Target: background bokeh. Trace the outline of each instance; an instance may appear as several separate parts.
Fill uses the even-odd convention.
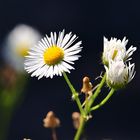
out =
[[[0,0],[0,43],[2,44],[7,34],[18,24],[23,23],[34,27],[40,31],[43,35],[48,34],[52,31],[60,31],[65,29],[67,33],[71,31],[79,36],[79,40],[82,40],[83,44],[83,49],[80,60],[76,62],[75,67],[76,70],[72,71],[69,76],[72,82],[78,91],[80,91],[82,84],[82,78],[86,75],[91,77],[93,84],[98,83],[94,80],[104,68],[101,62],[101,54],[103,46],[103,36],[109,37],[116,37],[122,39],[125,35],[129,40],[128,47],[132,44],[139,49],[134,53],[132,61],[136,63],[136,75],[133,81],[125,89],[118,91],[104,107],[94,112],[92,120],[88,124],[86,130],[89,140],[140,140],[140,99],[139,86],[140,76],[139,72],[140,68],[139,58],[140,34],[140,7],[139,9],[140,1],[138,0],[117,0],[119,1],[111,0],[106,1],[96,0],[22,0]],[[29,78],[29,82],[24,90],[25,98],[23,102],[14,114],[11,124],[9,133],[8,140],[21,140],[25,137],[34,140],[51,140],[51,130],[43,128],[43,123],[42,121],[48,111],[53,110],[60,119],[61,121],[61,126],[58,130],[58,136],[59,140],[72,140],[75,131],[72,125],[71,115],[73,111],[77,111],[76,104],[71,99],[71,94],[63,78],[64,77],[54,77],[53,80],[44,78],[38,81],[37,78]]]

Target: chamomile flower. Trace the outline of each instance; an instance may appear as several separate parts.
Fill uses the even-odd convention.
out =
[[[128,42],[128,41],[125,36],[122,41],[119,39],[115,38],[111,38],[110,42],[107,38],[104,37],[104,47],[103,54],[102,58],[103,64],[108,65],[109,61],[112,60],[116,61],[119,60],[123,60],[125,62],[131,59],[130,56],[134,53],[132,52],[136,51],[136,47],[131,46],[128,50],[126,50],[126,46]]]
[[[27,53],[30,47],[34,46],[38,41],[39,39],[40,41],[41,36],[39,32],[33,28],[29,26],[22,24],[18,25],[8,34],[5,44],[4,49],[4,57],[7,63],[13,67],[16,71],[20,72],[24,72],[24,56],[28,54]]]
[[[50,37],[47,36],[40,40],[37,46],[32,47],[29,51],[28,54],[25,59],[25,69],[28,73],[32,73],[31,76],[35,76],[39,78],[38,79],[42,78],[43,76],[47,78],[48,77],[53,78],[54,75],[59,75],[61,76],[63,72],[67,72],[70,73],[70,70],[75,68],[74,67],[70,65],[74,64],[74,61],[79,59],[80,55],[76,55],[82,50],[81,44],[82,42],[80,41],[74,44],[74,43],[77,38],[77,36],[72,34],[71,32],[65,35],[64,34],[64,30],[61,32],[59,32],[58,38],[56,32],[52,33],[51,31]]]
[[[107,75],[106,79],[108,86],[115,89],[119,89],[125,87],[125,85],[129,83],[134,77],[135,76],[135,72],[134,70],[135,66],[134,62],[133,64],[130,64],[130,61],[128,65],[126,64],[122,61],[115,61],[111,60],[109,63],[109,67],[105,66],[106,71]]]

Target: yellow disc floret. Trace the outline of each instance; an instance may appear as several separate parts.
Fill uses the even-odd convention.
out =
[[[44,53],[44,59],[45,63],[49,65],[53,65],[57,64],[62,60],[63,60],[64,55],[64,51],[59,47],[54,45],[55,46],[52,46],[46,49]]]
[[[16,50],[16,52],[19,56],[24,57],[27,55],[28,55],[29,46],[28,48],[29,45],[27,43],[23,42],[19,44],[18,43]]]
[[[118,50],[114,50],[112,58],[114,60],[118,53]]]

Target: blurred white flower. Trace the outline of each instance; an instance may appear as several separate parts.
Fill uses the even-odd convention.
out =
[[[25,63],[25,69],[28,73],[32,73],[31,77],[32,76],[34,76],[38,77],[38,79],[42,78],[43,76],[53,78],[54,75],[59,75],[61,76],[63,72],[70,72],[71,69],[75,69],[69,64],[74,64],[74,61],[79,59],[80,55],[76,55],[80,52],[81,52],[82,48],[81,46],[82,42],[80,41],[75,44],[74,43],[77,38],[77,36],[72,34],[71,32],[65,35],[64,34],[64,30],[61,32],[59,32],[58,38],[55,31],[53,34],[52,31],[49,38],[47,35],[39,43],[39,44],[31,48],[28,53],[29,55],[26,56]]]
[[[122,41],[119,38],[117,41],[117,38],[111,38],[110,42],[107,38],[104,37],[104,47],[103,54],[102,58],[103,64],[108,65],[109,61],[112,60],[116,61],[119,60],[123,60],[125,62],[131,59],[130,57],[137,48],[132,46],[126,51],[126,46],[128,42],[128,39],[127,41],[125,36]]]
[[[106,79],[108,86],[115,89],[119,89],[125,87],[125,85],[129,83],[134,77],[135,76],[135,72],[134,70],[135,66],[134,62],[133,64],[130,64],[130,61],[128,65],[126,64],[122,61],[115,61],[111,60],[109,63],[109,67],[105,66],[107,76]]]
[[[28,50],[38,42],[41,37],[40,33],[38,31],[31,27],[23,24],[16,26],[9,34],[6,39],[4,51],[4,57],[7,63],[13,67],[13,68],[19,72],[24,72],[24,56],[27,55]]]

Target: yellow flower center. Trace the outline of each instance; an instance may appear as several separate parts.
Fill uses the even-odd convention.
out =
[[[113,61],[114,60],[118,52],[118,50],[114,50],[112,57]]]
[[[63,61],[64,55],[64,51],[59,47],[55,45],[53,46],[52,46],[46,49],[44,53],[44,59],[45,63],[49,65],[53,65],[58,64],[62,59]]]
[[[26,42],[22,42],[18,44],[16,50],[16,52],[19,56],[24,57],[29,54],[28,53],[29,48],[27,43]]]

